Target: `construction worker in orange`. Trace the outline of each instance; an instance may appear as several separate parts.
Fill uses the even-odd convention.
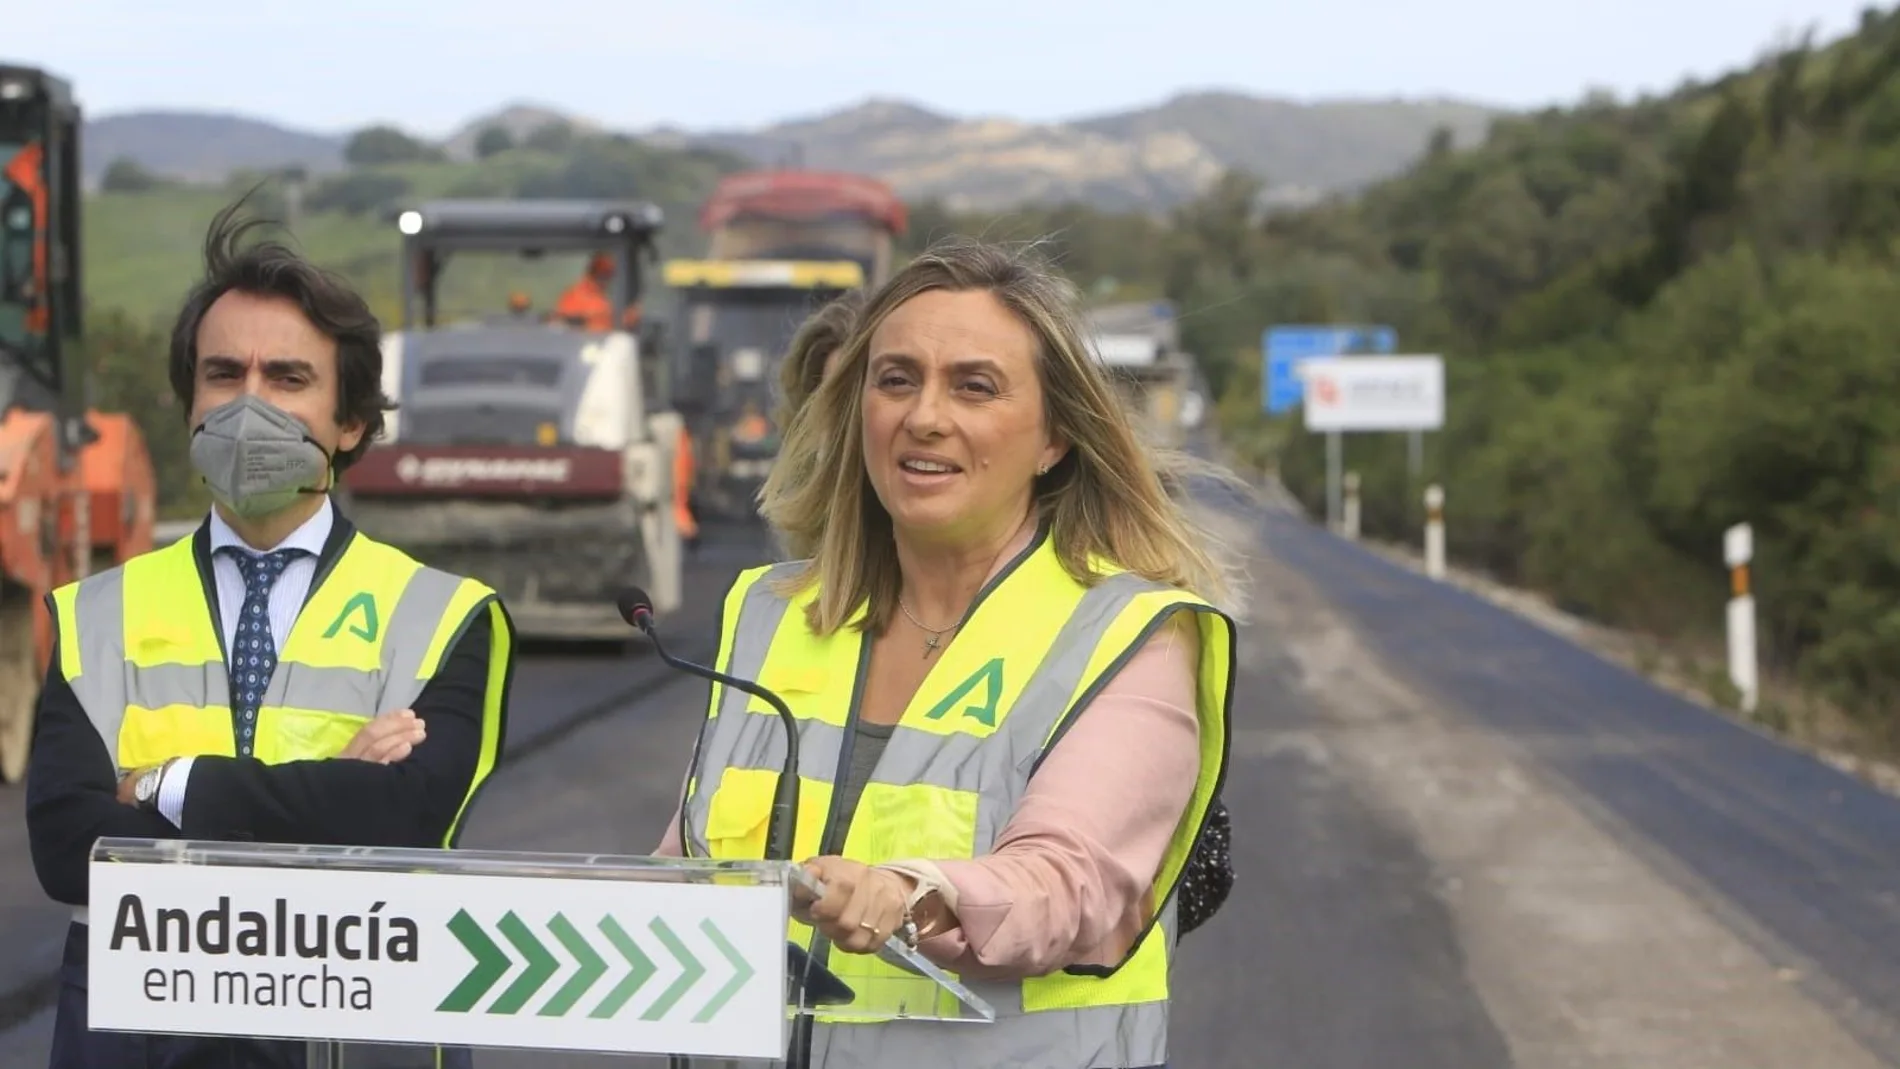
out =
[[[590,260],[584,275],[559,296],[553,310],[554,319],[570,322],[591,332],[606,332],[613,329],[612,303],[605,288],[615,271],[615,264],[612,256],[606,253],[596,253]]]
[[[683,425],[678,434],[673,471],[673,506],[676,524],[682,540],[690,550],[696,548],[699,534],[697,523],[690,506],[691,492],[696,473],[696,466],[691,435]]]
[[[761,412],[756,401],[747,398],[743,405],[740,419],[733,425],[732,438],[737,443],[749,446],[756,446],[765,440],[772,430],[771,425]]]

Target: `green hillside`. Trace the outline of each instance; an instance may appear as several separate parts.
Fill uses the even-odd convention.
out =
[[[434,197],[637,197],[656,201],[668,215],[660,244],[667,255],[685,254],[704,245],[693,226],[698,205],[720,175],[742,167],[738,159],[713,153],[655,149],[618,138],[583,139],[556,152],[517,148],[472,164],[422,160],[361,166],[310,181],[292,237],[315,260],[341,271],[371,292],[379,309],[393,316],[396,306],[396,260],[400,238],[388,214],[400,204]],[[123,188],[89,197],[84,225],[88,301],[95,309],[119,309],[141,321],[169,315],[196,272],[204,229],[217,210],[260,181],[258,175],[239,175],[221,189],[187,185],[141,176],[120,183]],[[503,308],[510,289],[525,289],[540,303],[550,302],[579,272],[578,257],[533,263],[498,258],[459,262],[444,286],[448,312],[481,313]],[[282,182],[270,181],[254,201],[263,212],[282,218]]]

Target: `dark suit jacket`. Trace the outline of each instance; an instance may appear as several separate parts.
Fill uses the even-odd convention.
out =
[[[159,838],[438,848],[464,798],[478,763],[492,629],[488,610],[477,612],[412,707],[426,726],[426,739],[403,761],[386,765],[346,759],[296,761],[269,766],[253,758],[198,756],[191,765],[180,830],[159,814],[118,802],[115,763],[59,669],[59,653],[55,649],[39,702],[26,787],[26,815],[33,863],[42,886],[52,899],[77,906],[87,903],[89,853],[100,837]],[[312,591],[322,583],[356,529],[340,512],[318,563]],[[215,622],[218,603],[209,553],[209,530],[206,524],[193,536],[198,568]]]

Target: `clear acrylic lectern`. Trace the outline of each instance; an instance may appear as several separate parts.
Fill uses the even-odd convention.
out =
[[[906,1020],[992,1022],[995,1010],[951,976],[893,938],[876,956],[833,952],[819,965],[786,937],[794,890],[822,894],[822,888],[797,864],[626,856],[104,839],[91,852],[89,919],[89,1018],[94,1030],[268,1038],[308,1042],[311,1069],[404,1069],[436,1066],[435,1048],[496,1048],[659,1056],[674,1066],[785,1065],[794,1016],[839,1023]]]

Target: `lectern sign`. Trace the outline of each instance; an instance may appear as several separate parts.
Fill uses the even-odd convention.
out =
[[[92,1027],[107,1030],[538,1048],[630,1053],[663,1051],[719,1057],[781,1057],[785,1022],[785,890],[772,886],[231,866],[93,863],[91,870],[89,1009]]]

